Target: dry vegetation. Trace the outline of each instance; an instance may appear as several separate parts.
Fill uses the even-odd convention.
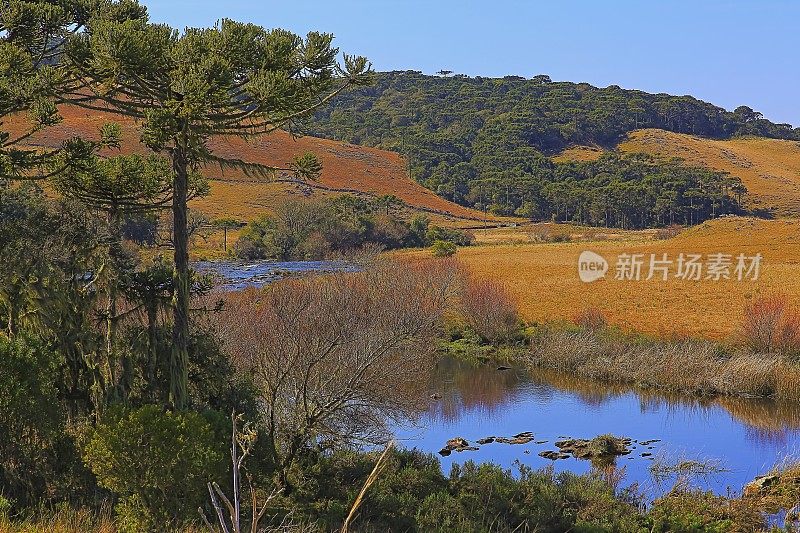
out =
[[[310,196],[317,197],[347,192],[355,194],[379,195],[392,194],[413,208],[424,210],[454,224],[472,224],[485,219],[483,213],[457,205],[441,198],[408,177],[404,159],[397,153],[311,137],[292,138],[287,132],[277,131],[272,134],[248,140],[238,139],[212,140],[211,149],[221,157],[286,168],[294,156],[310,151],[316,154],[323,164],[323,172],[318,182],[304,185],[283,182],[275,183],[240,169],[222,169],[216,166],[207,167],[203,172],[211,181],[211,193],[207,198],[194,201],[191,207],[203,210],[211,217],[232,216],[248,221],[288,198]],[[98,138],[100,128],[105,122],[117,122],[122,126],[123,136],[121,149],[123,153],[143,153],[147,149],[138,141],[139,135],[137,125],[129,119],[115,115],[64,106],[60,108],[64,118],[63,122],[36,134],[28,141],[31,146],[56,148],[63,141],[76,135],[88,138]],[[25,121],[18,117],[9,121],[4,125],[13,135],[22,132]],[[488,221],[498,221],[495,217],[488,215]],[[110,150],[105,154],[112,155],[115,151]]]
[[[724,352],[717,344],[708,341],[684,340],[653,342],[638,341],[607,332],[581,329],[577,330],[557,330],[545,332],[533,345],[533,365],[567,372],[597,381],[627,383],[679,392],[687,392],[705,395],[734,395],[775,398],[785,400],[800,400],[800,367],[783,355],[775,353],[754,353],[747,351]]]
[[[750,208],[773,209],[778,216],[800,216],[800,142],[753,137],[724,140],[712,140],[685,134],[680,134],[654,129],[646,129],[633,132],[626,141],[619,145],[619,150],[626,152],[642,152],[665,158],[679,157],[690,164],[727,172],[740,178],[748,190],[748,204]]]
[[[800,220],[763,220],[747,218],[727,218],[716,220],[685,230],[675,238],[655,241],[645,233],[632,240],[530,244],[509,244],[461,248],[456,256],[474,276],[501,282],[519,302],[522,317],[528,321],[569,320],[584,307],[594,307],[602,311],[612,325],[664,336],[700,335],[724,340],[736,332],[746,303],[761,293],[783,292],[792,300],[800,299]],[[686,281],[682,280],[620,281],[613,279],[613,266],[619,253],[668,253],[673,260],[680,253],[700,253],[763,254],[762,269],[758,281]],[[577,272],[578,255],[588,248],[609,259],[611,271],[604,280],[586,284],[579,280]],[[401,252],[405,255],[418,255],[424,252]]]
[[[283,474],[305,445],[323,439],[330,443],[383,442],[389,438],[388,421],[401,419],[426,405],[418,385],[429,376],[435,361],[434,350],[444,315],[452,305],[460,279],[457,265],[450,260],[405,263],[379,260],[363,272],[290,280],[272,285],[265,289],[223,294],[223,311],[216,318],[218,333],[232,362],[240,371],[252,376],[264,408],[265,434],[274,463],[280,467]]]

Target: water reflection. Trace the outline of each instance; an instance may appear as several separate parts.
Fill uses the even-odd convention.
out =
[[[537,467],[551,463],[537,456],[539,452],[553,448],[553,441],[565,436],[589,438],[606,432],[627,436],[637,440],[662,439],[658,443],[636,448],[632,455],[620,459],[620,465],[626,467],[629,482],[647,482],[652,457],[642,457],[642,453],[689,458],[719,460],[730,471],[707,483],[706,487],[722,493],[730,489],[738,492],[744,483],[795,453],[800,443],[800,403],[743,398],[711,398],[667,393],[616,385],[606,385],[562,373],[540,370],[529,372],[519,369],[500,371],[493,366],[475,366],[450,358],[444,358],[437,366],[428,385],[433,400],[428,410],[413,427],[399,428],[397,434],[407,445],[434,452],[450,437],[463,436],[472,442],[482,437],[533,431],[538,441],[547,439],[547,443],[522,446],[489,444],[477,451],[454,454],[441,460],[446,471],[452,462],[469,460],[497,462],[509,467],[517,460]],[[555,467],[559,470],[587,471],[589,466],[584,460],[556,460]]]

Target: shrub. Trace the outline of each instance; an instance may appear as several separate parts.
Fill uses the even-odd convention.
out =
[[[454,243],[447,241],[437,240],[432,243],[431,250],[432,254],[436,257],[450,257],[454,255],[457,251],[457,247]]]
[[[517,302],[504,286],[490,280],[482,280],[466,277],[461,297],[461,308],[464,320],[473,330],[485,340],[496,345],[511,340],[520,332],[521,325],[517,310]]]
[[[100,485],[118,494],[121,498],[117,508],[123,528],[134,531],[166,529],[196,515],[196,509],[206,501],[206,482],[223,478],[225,470],[225,446],[220,419],[193,412],[169,412],[156,405],[146,405],[134,410],[110,409],[89,437],[83,449],[84,460],[96,476]]]
[[[275,430],[265,433],[272,462],[284,477],[306,448],[322,440],[339,443],[375,442],[390,435],[388,420],[412,415],[426,406],[428,400],[418,385],[428,377],[435,360],[435,342],[440,335],[444,315],[451,306],[457,289],[458,275],[452,260],[401,262],[383,259],[361,272],[288,280],[273,284],[263,290],[251,290],[223,295],[225,304],[215,320],[226,351],[241,374],[253,376],[265,418],[273,421]]]
[[[763,516],[756,506],[745,500],[730,499],[707,492],[692,490],[691,491],[673,492],[655,501],[647,517],[652,525],[651,531],[697,531],[710,532],[749,531],[763,531],[764,523]]]
[[[532,242],[541,243],[551,243],[570,242],[571,238],[570,234],[563,231],[556,233],[548,225],[536,225],[528,232],[528,236]]]
[[[607,321],[605,315],[600,309],[593,307],[588,307],[574,315],[573,322],[577,325],[585,329],[592,330],[597,330],[607,328]]]
[[[681,232],[682,228],[681,225],[673,224],[663,228],[659,228],[654,234],[654,239],[659,240],[665,240],[670,239],[676,236]]]
[[[57,489],[72,466],[71,439],[64,434],[64,415],[58,397],[58,384],[61,370],[59,356],[40,342],[23,334],[11,341],[0,333],[0,493],[21,506],[25,506],[47,496],[55,497],[62,496]]]
[[[745,343],[752,351],[759,353],[770,353],[793,354],[800,352],[800,312],[789,304],[787,297],[781,294],[773,294],[756,298],[745,306],[742,328],[742,336]]]
[[[470,246],[474,241],[474,236],[471,232],[450,228],[445,228],[433,225],[429,227],[425,234],[425,240],[429,243],[434,243],[437,241],[444,241],[452,243],[459,246]]]

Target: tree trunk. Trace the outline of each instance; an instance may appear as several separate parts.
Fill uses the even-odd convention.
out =
[[[189,296],[190,291],[188,245],[187,206],[188,184],[188,165],[185,144],[178,143],[172,153],[172,159],[174,175],[173,208],[173,237],[175,270],[174,277],[172,352],[170,362],[170,400],[174,408],[183,409],[187,407],[188,401],[187,383],[188,379]]]
[[[116,208],[111,208],[107,213],[107,221],[109,232],[109,257],[110,267],[107,274],[107,300],[105,313],[106,323],[106,352],[109,384],[112,390],[118,383],[116,373],[115,346],[116,338],[116,325],[118,281],[117,277],[118,269],[117,261],[119,257],[119,218]]]
[[[146,375],[147,387],[152,401],[157,401],[156,392],[158,388],[156,385],[156,371],[158,360],[157,330],[158,304],[155,296],[153,296],[151,301],[147,302],[146,309],[148,326],[148,358]]]

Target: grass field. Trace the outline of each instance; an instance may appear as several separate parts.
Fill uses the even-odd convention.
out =
[[[232,216],[248,221],[290,198],[316,198],[345,193],[374,196],[392,193],[408,206],[409,212],[423,210],[442,223],[446,221],[451,225],[476,225],[483,221],[498,222],[498,218],[446,201],[408,177],[404,159],[397,153],[306,136],[295,138],[282,131],[250,139],[212,139],[210,145],[215,155],[280,168],[287,168],[293,157],[308,151],[315,153],[324,165],[319,181],[305,184],[278,182],[238,169],[223,169],[213,164],[201,170],[211,181],[211,195],[193,202],[192,207],[202,210],[211,217]],[[146,149],[139,141],[139,131],[136,123],[126,117],[66,106],[59,108],[64,118],[62,123],[37,133],[28,141],[31,146],[54,148],[73,136],[97,139],[100,126],[107,122],[117,122],[123,129],[121,153],[146,153]],[[26,121],[18,117],[7,122],[4,126],[14,137],[22,132]],[[114,155],[120,151],[106,150],[103,155]],[[277,179],[286,178],[285,173],[278,173]]]
[[[687,230],[668,240],[653,240],[652,233],[628,234],[617,240],[591,240],[563,243],[527,243],[484,245],[460,249],[456,255],[474,275],[502,282],[517,298],[524,318],[530,321],[569,320],[585,307],[596,307],[603,311],[611,323],[625,328],[663,336],[692,335],[723,339],[736,335],[743,305],[757,294],[778,291],[787,293],[796,303],[800,303],[800,220],[763,220],[747,218],[727,218],[711,221]],[[760,252],[764,256],[758,281],[712,280],[691,281],[678,279],[629,281],[614,280],[614,269],[617,256],[622,253],[646,253],[642,274],[646,277],[650,253],[668,253],[668,258],[676,259],[679,253],[719,253],[750,256]],[[605,279],[591,283],[580,282],[577,269],[578,257],[583,250],[593,250],[609,260],[609,270]],[[414,251],[406,254],[424,255],[429,251]]]
[[[773,209],[777,216],[800,216],[800,143],[795,141],[769,139],[752,137],[727,140],[711,140],[689,135],[669,132],[662,130],[649,129],[633,132],[626,141],[618,145],[622,152],[644,152],[660,157],[678,157],[691,164],[729,173],[740,178],[748,190],[747,204],[752,208]]]

